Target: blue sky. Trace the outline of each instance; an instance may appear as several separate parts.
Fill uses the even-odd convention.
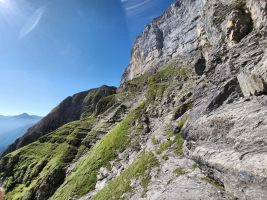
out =
[[[155,17],[161,14],[174,0],[0,0],[0,90],[1,94],[0,103],[0,115],[13,115],[26,112],[31,114],[44,115],[66,97],[78,92],[103,85],[119,85],[120,77],[129,62],[131,47],[135,39],[143,30],[145,25]]]

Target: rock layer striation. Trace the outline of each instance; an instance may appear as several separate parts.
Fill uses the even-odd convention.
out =
[[[0,161],[0,181],[5,189],[7,199],[40,200],[90,199],[94,200],[125,199],[167,199],[174,200],[178,198],[185,200],[200,199],[218,199],[265,200],[267,195],[267,86],[267,0],[182,0],[176,2],[161,16],[153,20],[137,39],[133,47],[130,63],[123,75],[120,88],[103,87],[69,97],[38,124],[28,131],[24,137],[20,138]]]

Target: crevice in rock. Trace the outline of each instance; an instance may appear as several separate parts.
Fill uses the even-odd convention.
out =
[[[206,68],[206,60],[202,54],[201,57],[198,59],[196,61],[194,65],[195,70],[196,74],[200,76],[203,75]]]
[[[162,30],[157,26],[159,25],[153,25],[153,31],[155,35],[156,39],[156,48],[160,50],[162,50],[162,49],[164,45],[164,38]]]
[[[238,43],[253,30],[253,23],[251,15],[251,13],[243,8],[236,8],[236,9],[232,11],[228,19],[227,26],[227,36],[230,41],[233,41]]]
[[[208,111],[211,111],[221,106],[224,102],[231,103],[234,99],[238,97],[243,96],[239,83],[237,79],[238,78],[233,78],[233,79],[226,83],[220,92],[216,95],[208,106]]]

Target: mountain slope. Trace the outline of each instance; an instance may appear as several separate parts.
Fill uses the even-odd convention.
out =
[[[7,194],[7,199],[18,200],[39,200],[94,199],[98,200],[121,199],[181,199],[185,200],[200,199],[240,199],[265,200],[267,195],[267,156],[266,152],[267,136],[267,99],[266,95],[267,87],[267,4],[265,0],[216,0],[212,1],[192,0],[185,0],[174,3],[161,17],[156,18],[137,39],[132,50],[132,57],[129,65],[122,77],[122,84],[119,88],[96,98],[98,92],[87,92],[81,96],[78,106],[78,117],[65,120],[37,136],[33,133],[33,139],[21,138],[26,142],[21,146],[16,146],[15,150],[4,156],[0,163],[0,177]],[[62,110],[64,114],[67,109],[67,116],[74,114],[77,108],[68,110],[74,104],[70,103]],[[63,114],[56,109],[52,113],[60,118]],[[82,103],[87,95],[92,100]],[[49,123],[43,123],[44,128],[49,127]]]
[[[73,95],[72,97],[68,97],[64,100],[45,117],[38,123],[29,129],[22,137],[17,140],[11,145],[8,148],[3,154],[6,154],[26,145],[31,143],[37,140],[42,136],[52,131],[69,122],[77,120],[82,116],[82,114],[86,115],[92,113],[96,108],[96,103],[104,97],[109,95],[115,93],[116,88],[114,87],[103,86],[97,89],[93,89]]]
[[[39,121],[42,118],[38,116],[29,115],[25,113],[22,114],[17,116],[0,116],[0,151],[3,151],[4,149],[18,138],[22,136],[27,130],[29,128]]]

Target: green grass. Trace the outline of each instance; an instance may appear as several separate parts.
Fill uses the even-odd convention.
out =
[[[5,188],[7,193],[6,196],[7,199],[18,200],[22,199],[26,194],[26,196],[33,191],[37,191],[41,184],[48,184],[56,190],[58,186],[62,183],[62,176],[64,176],[65,167],[73,160],[78,152],[82,153],[84,146],[79,144],[79,141],[83,139],[86,135],[88,130],[92,128],[96,118],[92,117],[87,118],[66,124],[51,133],[46,135],[40,139],[40,141],[33,143],[9,154],[3,158],[3,162],[1,166],[1,177],[5,177],[6,183]],[[78,149],[75,145],[80,145]],[[53,192],[51,189],[51,196]]]
[[[155,80],[152,76],[149,80],[147,94],[147,98],[149,102],[154,102],[158,99],[161,99],[164,93],[168,86],[168,84],[166,83],[155,83]]]
[[[164,93],[171,84],[172,81],[175,81],[175,78],[179,76],[180,77],[189,77],[192,73],[191,69],[184,67],[177,67],[171,64],[167,65],[163,68],[163,69],[152,75],[148,78],[147,87],[147,96],[148,102],[153,104],[154,103],[161,99]]]
[[[169,140],[166,142],[162,142],[156,150],[155,149],[156,154],[161,154],[168,149],[170,148],[168,147],[171,147],[174,142],[174,141]]]
[[[29,192],[39,187],[42,183],[46,182],[48,184],[50,183],[48,177],[53,174],[57,170],[62,170],[66,166],[66,162],[68,158],[73,154],[73,150],[71,146],[66,143],[56,144],[46,143],[42,143],[36,142],[21,149],[9,155],[10,157],[15,156],[20,156],[20,162],[17,163],[12,170],[14,173],[9,177],[7,182],[9,182],[6,188],[7,190],[6,199],[19,200],[23,198]],[[19,178],[23,175],[23,179]]]
[[[156,153],[159,154],[160,154],[170,147],[174,148],[174,152],[179,156],[183,156],[183,148],[184,140],[181,132],[175,134],[172,129],[171,127],[168,127],[166,131],[166,136],[168,136],[169,140],[167,142],[163,143],[162,142],[157,150],[156,148]],[[189,116],[184,116],[184,118],[180,121],[178,125],[182,127],[185,123],[188,117]],[[169,139],[174,136],[175,138],[173,141]]]
[[[164,94],[170,90],[170,86],[181,84],[180,77],[185,78],[191,76],[191,69],[184,67],[177,67],[173,65],[167,65],[161,70],[154,74],[146,74],[125,83],[126,86],[124,90],[116,94],[101,98],[95,112],[90,107],[86,108],[81,120],[69,123],[50,133],[44,136],[38,141],[20,149],[6,156],[3,160],[6,162],[0,172],[1,176],[6,180],[7,199],[21,200],[23,196],[27,196],[32,191],[38,190],[41,184],[49,182],[58,170],[65,170],[67,165],[76,157],[81,157],[85,151],[88,154],[77,164],[77,168],[65,178],[64,182],[58,189],[51,199],[60,200],[64,200],[77,195],[79,197],[93,190],[97,181],[96,176],[100,168],[103,166],[109,167],[110,161],[116,159],[119,152],[124,151],[132,141],[132,137],[136,137],[141,132],[143,128],[140,124],[134,127],[132,122],[139,118],[145,105],[143,104],[133,111],[91,148],[91,141],[95,141],[101,132],[94,128],[98,121],[97,114],[102,114],[114,105],[144,91],[149,104],[154,104],[161,100]],[[182,149],[183,141],[181,134],[177,134],[174,141],[169,140],[160,144],[156,137],[152,135],[152,144],[159,145],[155,152],[161,154],[172,146],[175,147],[178,155],[182,155]],[[84,104],[95,104],[100,90],[91,90],[84,99],[77,99],[74,101],[83,101]],[[143,176],[141,184],[144,189],[142,196],[145,196],[147,187],[151,177],[147,174],[137,173]],[[179,122],[179,126],[183,126],[187,119],[183,119]],[[138,172],[137,167],[131,170]],[[141,169],[143,164],[137,163]],[[167,155],[161,158],[167,160]],[[152,158],[146,154],[145,158]],[[53,189],[57,189],[58,183]],[[121,184],[117,184],[121,188]],[[136,174],[132,172],[129,174]]]
[[[123,94],[127,94],[127,98],[131,97],[145,90],[146,88],[145,86],[147,85],[148,79],[150,76],[149,74],[145,74],[143,75],[142,75],[124,83],[124,88],[123,92],[120,93]]]
[[[96,118],[92,115],[92,116],[84,118],[84,119],[72,122],[69,123],[62,126],[55,131],[51,132],[51,133],[46,135],[41,138],[40,139],[41,142],[59,143],[63,143],[65,142],[71,145],[78,146],[81,144],[75,144],[77,143],[79,139],[83,139],[93,127],[96,122]]]
[[[176,144],[175,151],[177,155],[182,156],[183,156],[183,148],[184,140],[182,136],[182,133],[178,133],[177,135],[176,133],[175,139],[176,143],[175,141]],[[182,119],[178,122],[178,127],[182,128],[185,124],[187,121],[189,116],[188,115],[184,115]]]
[[[167,155],[163,155],[162,158],[162,159],[166,161],[170,159],[169,158]]]
[[[183,104],[179,106],[176,110],[173,119],[174,117],[174,120],[178,119],[180,117],[185,113],[192,108],[193,104],[193,101],[189,101],[189,102]]]
[[[114,160],[117,157],[118,153],[124,151],[128,146],[130,142],[129,131],[132,126],[132,122],[140,117],[144,104],[140,106],[132,112],[121,122],[107,134],[98,142],[95,145],[84,159],[77,164],[78,167],[67,177],[65,181],[62,185],[53,196],[51,199],[60,200],[64,200],[76,196],[82,196],[93,190],[95,186],[97,179],[96,177],[99,170],[102,166],[108,166],[110,161]]]
[[[21,200],[25,195],[26,197],[26,193],[27,191],[25,189],[25,185],[21,184],[22,185],[18,185],[13,191],[6,194],[5,196],[6,200]]]
[[[224,185],[215,180],[210,178],[206,176],[205,175],[202,179],[201,177],[202,180],[207,182],[220,190],[224,191],[225,190]]]
[[[194,163],[191,168],[193,171],[199,166],[195,163]]]
[[[184,115],[182,119],[178,122],[178,127],[182,128],[185,124],[187,121],[189,117],[189,115],[187,114],[185,115]]]
[[[159,165],[158,161],[154,155],[154,154],[150,152],[151,153],[145,153],[140,156],[139,159],[132,164],[119,176],[112,181],[105,187],[101,190],[94,196],[93,196],[92,200],[110,200],[112,199],[117,200],[122,199],[122,195],[125,193],[132,193],[131,180],[135,180],[141,178],[141,186],[143,187],[143,191],[141,195],[142,197],[146,197],[147,188],[149,184],[151,178],[150,173],[153,167],[157,166]]]
[[[98,115],[103,113],[113,106],[117,104],[117,101],[116,94],[115,94],[108,96],[101,99],[98,103],[96,109],[96,114]]]
[[[179,67],[174,65],[176,64],[167,64],[167,65],[157,72],[153,74],[145,74],[138,77],[130,81],[125,82],[124,85],[124,92],[125,92],[130,96],[132,96],[146,90],[146,95],[148,102],[149,103],[153,104],[162,98],[162,97],[164,93],[168,88],[171,84],[171,82],[175,81],[177,83],[182,84],[177,80],[174,78],[181,77],[190,77],[192,73],[192,69],[188,67]]]
[[[180,167],[179,167],[175,169],[174,172],[177,177],[178,177],[185,174],[185,171]]]
[[[175,148],[175,153],[180,156],[183,156],[183,147],[184,139],[183,139],[181,134],[180,133],[176,135],[175,140],[175,145],[176,143]]]

